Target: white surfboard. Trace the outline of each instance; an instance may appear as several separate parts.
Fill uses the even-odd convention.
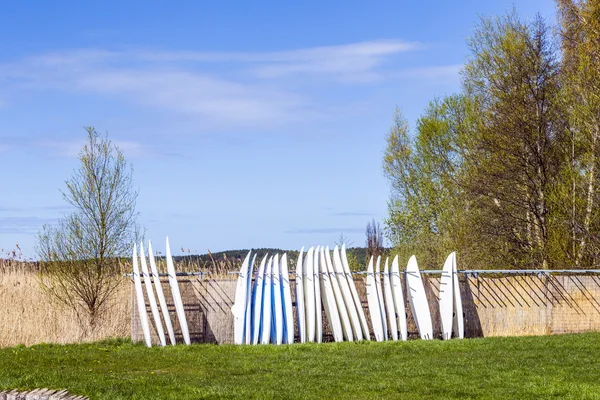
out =
[[[166,340],[162,323],[153,290],[151,279],[147,265],[143,244],[141,241],[140,246],[140,254],[141,266],[142,274],[147,295],[150,305],[155,325],[156,331],[158,335],[161,346],[166,346]]]
[[[139,315],[145,342],[147,347],[152,347],[148,319],[142,285],[141,283],[140,274],[138,263],[137,249],[136,244],[134,244],[133,255],[132,259],[133,267],[133,277],[136,295],[136,299],[138,310]]]
[[[344,273],[344,267],[342,267],[342,260],[340,257],[340,252],[337,245],[333,249],[333,271],[342,295],[342,300],[346,314],[349,318],[350,322],[350,328],[353,338],[348,340],[362,340],[362,331],[360,328],[360,322],[358,319],[358,313],[354,304],[346,276]]]
[[[315,299],[315,281],[314,258],[314,250],[312,246],[308,251],[303,263],[303,275],[304,297],[306,325],[306,338],[307,342],[315,342],[316,338]]]
[[[283,327],[284,323],[283,318],[283,302],[281,288],[281,266],[279,254],[276,254],[273,262],[272,271],[273,297],[273,304],[272,302],[273,312],[272,316],[273,320],[272,324],[274,329],[271,333],[276,335],[272,338],[272,342],[278,345],[281,345],[283,341]]]
[[[408,298],[412,313],[416,323],[421,339],[429,340],[433,339],[433,333],[431,316],[427,299],[422,279],[415,256],[412,255],[409,260],[406,271],[407,291]]]
[[[367,271],[366,287],[368,307],[374,334],[376,341],[380,342],[385,340],[383,332],[383,324],[381,318],[381,308],[378,297],[373,264],[373,257],[371,256],[368,266]]]
[[[320,259],[320,247],[317,248],[313,255],[313,272],[314,294],[315,316],[315,340],[318,344],[322,342],[323,330],[323,315],[321,287],[320,278],[321,274]]]
[[[234,303],[231,309],[234,316],[234,344],[242,344],[246,341],[244,340],[245,330],[245,320],[247,295],[248,281],[248,274],[250,258],[250,253],[249,251],[243,262],[238,276],[235,295],[234,299]]]
[[[261,325],[263,316],[263,295],[264,289],[265,267],[267,256],[266,254],[261,261],[254,283],[253,288],[253,327],[252,344],[257,345],[261,340],[262,329]]]
[[[454,307],[453,280],[453,253],[447,257],[442,270],[440,282],[439,297],[440,321],[441,319],[442,338],[445,340],[449,340],[452,336],[453,315]]]
[[[345,303],[345,299],[333,264],[329,247],[326,247],[326,259],[328,271],[330,276],[338,310],[342,324],[344,338],[349,341],[354,341],[354,329],[351,322],[347,307]]]
[[[273,259],[272,257],[268,260],[264,275],[263,292],[263,306],[262,313],[263,317],[262,321],[262,325],[261,344],[269,344],[271,339],[272,323],[272,269]]]
[[[244,340],[245,338],[245,344],[252,344],[253,322],[253,317],[252,313],[254,308],[253,307],[253,278],[254,265],[256,258],[256,253],[252,258],[248,270],[247,288],[246,295],[245,327]]]
[[[392,293],[394,301],[394,307],[397,319],[397,325],[400,335],[400,340],[407,341],[407,325],[405,305],[398,263],[398,256],[395,256],[391,266],[390,277],[392,288]]]
[[[375,268],[375,279],[381,314],[381,318],[383,327],[384,339],[388,341],[388,330],[386,317],[385,304],[382,287],[381,280],[382,275],[380,267],[381,261],[381,256],[378,256]]]
[[[186,345],[190,345],[190,339],[187,321],[178,283],[177,281],[175,269],[171,253],[168,237],[166,239],[166,250],[167,272],[173,299],[181,329],[183,338]]]
[[[164,294],[158,270],[156,264],[150,240],[149,239],[148,245],[148,249],[150,264],[150,270],[155,286],[156,292],[160,307],[162,312],[163,318],[171,344],[174,345],[176,344],[176,340],[168,308]]]
[[[283,309],[283,320],[284,324],[283,329],[283,343],[290,344],[294,343],[294,332],[293,313],[289,275],[287,259],[287,255],[285,252],[281,259],[281,285]]]
[[[313,258],[313,250],[312,246],[308,251],[303,266],[304,275],[303,278],[305,309],[307,342],[314,342],[316,337],[315,334],[316,330],[315,311],[315,286],[314,282],[315,276]]]
[[[362,303],[358,294],[349,266],[346,253],[345,244],[343,244],[341,250],[341,258],[344,271],[352,296],[358,315],[362,332],[362,336],[364,340],[370,340],[370,335],[368,326],[365,314],[362,305]]]
[[[384,292],[384,296],[387,313],[388,322],[388,326],[391,336],[392,340],[397,341],[398,339],[398,334],[397,321],[394,303],[390,278],[389,271],[389,260],[386,256],[383,278]]]
[[[453,258],[453,264],[452,268],[453,274],[453,282],[454,304],[453,311],[454,309],[454,314],[453,329],[456,337],[460,339],[464,339],[464,316],[462,304],[461,294],[459,284],[456,262],[456,254],[454,251],[451,255]]]
[[[321,246],[319,265],[320,278],[322,298],[323,305],[335,342],[342,342],[344,338],[343,330],[342,328],[338,310],[333,289],[325,255],[325,249]]]
[[[296,300],[296,304],[298,328],[299,336],[300,343],[306,343],[306,310],[304,302],[304,271],[303,267],[304,259],[304,247],[302,247],[299,254],[296,266],[295,279],[296,287],[295,285]]]

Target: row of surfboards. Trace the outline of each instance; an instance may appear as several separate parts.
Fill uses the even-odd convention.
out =
[[[337,245],[333,251],[333,258],[328,247],[310,248],[305,255],[303,247],[299,254],[295,273],[296,315],[300,342],[321,342],[323,337],[322,314],[324,310],[335,341],[370,340],[369,327],[350,271],[344,245],[340,250]],[[286,254],[263,258],[252,280],[256,257],[249,252],[240,269],[232,312],[234,316],[234,344],[294,343],[294,334],[293,312]],[[382,274],[380,267],[382,259],[378,258],[374,269],[373,257],[369,262],[366,285],[368,309],[376,341],[406,339],[408,335],[403,293],[397,255],[390,269],[388,258]],[[451,339],[453,330],[456,337],[464,338],[464,328],[462,306],[456,268],[456,256],[453,252],[445,262],[440,282],[440,311],[443,339]],[[432,319],[422,279],[415,257],[411,256],[405,273],[408,299],[421,339],[433,339]]]
[[[148,245],[149,270],[142,242],[140,245],[139,259],[141,263],[141,274],[138,263],[137,247],[134,243],[132,259],[133,263],[133,275],[138,311],[146,345],[151,348],[150,324],[147,313],[142,282],[143,280],[155,327],[161,344],[166,347],[165,326],[172,346],[176,344],[176,340],[166,301],[153,254],[151,242],[149,240]],[[187,321],[175,271],[168,238],[166,237],[166,255],[168,279],[171,292],[183,338],[185,344],[190,345],[190,339]],[[164,328],[159,312],[159,305],[162,312],[164,323]],[[156,298],[153,291],[156,290]]]

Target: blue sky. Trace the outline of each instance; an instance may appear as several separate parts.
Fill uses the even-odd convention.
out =
[[[318,244],[334,244],[342,233],[358,246],[364,245],[365,224],[372,218],[381,221],[386,217],[389,188],[380,165],[395,106],[400,107],[412,126],[430,99],[459,91],[459,72],[468,55],[466,40],[481,15],[500,15],[512,7],[513,1],[413,2],[306,1],[300,2],[176,2],[177,6],[152,1],[106,2],[42,1],[1,2],[0,9],[0,169],[3,178],[0,199],[0,248],[11,249],[18,243],[26,256],[34,257],[34,236],[43,223],[51,223],[68,211],[59,191],[78,164],[76,156],[85,139],[84,126],[92,125],[115,141],[133,164],[141,223],[158,250],[163,250],[164,236],[169,235],[175,254],[184,248],[196,253],[254,247],[277,247],[292,249]],[[552,0],[514,2],[519,14],[531,19],[538,11],[552,23],[555,19]]]

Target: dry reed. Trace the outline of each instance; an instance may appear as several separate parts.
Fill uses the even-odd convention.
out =
[[[42,342],[51,343],[66,343],[92,341],[115,337],[126,337],[130,335],[131,303],[130,279],[123,278],[119,287],[94,330],[86,332],[85,327],[80,324],[74,311],[50,298],[39,286],[35,272],[23,270],[19,271],[6,270],[0,273],[0,347],[11,346],[19,344],[31,345]]]
[[[73,310],[49,296],[39,285],[37,277],[39,265],[35,260],[25,258],[18,248],[7,251],[2,248],[0,262],[0,347],[13,346],[18,344],[31,345],[43,342],[50,343],[64,343],[85,342],[117,337],[129,337],[131,333],[131,278],[123,277],[116,291],[93,330],[89,330],[86,325],[81,323]],[[212,276],[226,276],[228,271],[239,270],[240,260],[229,258],[216,259],[209,253],[209,260],[203,260],[197,257],[187,256],[179,257],[175,263],[177,272],[203,272]],[[156,256],[157,266],[160,272],[166,272],[166,262],[159,252]],[[132,271],[131,260],[124,260],[120,265],[124,274]]]

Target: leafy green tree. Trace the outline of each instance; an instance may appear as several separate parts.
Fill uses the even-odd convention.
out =
[[[474,206],[480,211],[483,218],[479,226],[485,243],[495,243],[494,249],[509,266],[526,266],[546,268],[552,264],[551,248],[553,216],[550,195],[556,189],[558,176],[563,158],[564,130],[560,101],[559,66],[558,55],[547,26],[539,16],[531,25],[521,22],[515,14],[501,18],[484,19],[470,43],[473,55],[465,67],[464,80],[466,94],[478,102],[479,118],[476,145],[470,155],[467,188]]]
[[[62,192],[65,200],[75,208],[74,212],[60,220],[56,226],[44,226],[38,237],[37,245],[41,266],[41,282],[44,289],[55,298],[72,308],[83,322],[93,329],[97,321],[122,278],[121,257],[130,257],[131,245],[140,237],[135,208],[137,193],[133,188],[132,171],[120,149],[105,136],[101,136],[91,126],[87,130],[88,140],[79,155],[80,166],[66,182],[66,191]]]
[[[600,185],[599,166],[600,160],[600,1],[596,0],[581,1],[567,0],[557,0],[562,52],[562,77],[564,106],[568,115],[569,159],[563,170],[563,189],[557,192],[557,199],[566,205],[561,210],[564,223],[558,227],[570,241],[560,246],[564,251],[563,263],[579,268],[586,265],[597,265],[600,261],[600,199],[598,192]]]
[[[407,123],[397,109],[394,118],[394,123],[387,137],[387,146],[384,158],[384,170],[392,186],[392,196],[388,203],[389,217],[386,221],[388,235],[402,258],[406,259],[412,254],[416,254],[419,259],[433,265],[442,265],[446,254],[458,248],[466,252],[466,247],[469,242],[465,236],[468,204],[462,185],[465,157],[465,153],[468,149],[467,145],[473,133],[473,106],[465,96],[456,95],[432,101],[422,117],[418,120],[415,136],[411,139]]]

